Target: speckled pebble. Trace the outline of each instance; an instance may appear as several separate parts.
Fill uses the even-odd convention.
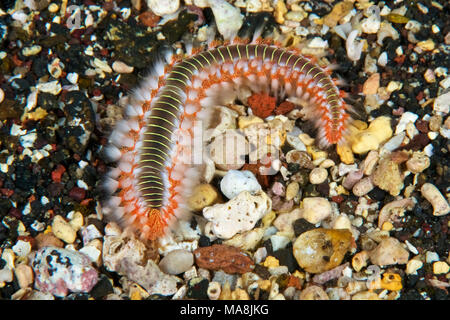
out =
[[[211,221],[212,232],[217,236],[223,239],[229,239],[237,233],[252,229],[259,220],[271,210],[271,200],[264,192],[260,191],[252,196],[248,191],[244,191],[229,201],[223,204],[217,204],[211,207],[208,207],[203,210],[203,215],[207,220]]]
[[[89,259],[84,255],[75,251],[53,247],[46,247],[39,250],[35,257],[32,265],[36,276],[35,287],[41,291],[45,292],[49,292],[56,296],[63,297],[67,295],[69,291],[76,292],[88,292],[94,287],[98,280],[97,271],[92,267]]]

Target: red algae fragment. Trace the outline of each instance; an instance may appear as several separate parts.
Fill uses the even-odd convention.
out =
[[[286,102],[283,102],[276,107],[275,112],[276,115],[283,115],[288,113],[294,109],[295,107],[296,106],[292,103],[288,101],[284,101]]]
[[[253,114],[261,118],[265,118],[271,115],[274,110],[276,106],[276,99],[264,93],[254,93],[253,95],[249,97],[247,101],[249,106],[252,110]]]

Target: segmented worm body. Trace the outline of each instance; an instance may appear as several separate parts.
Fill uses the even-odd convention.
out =
[[[349,117],[339,91],[333,81],[325,71],[302,55],[274,46],[258,44],[234,44],[214,48],[201,52],[178,62],[169,56],[165,68],[162,64],[155,67],[156,74],[147,77],[140,88],[136,90],[125,112],[125,119],[118,123],[111,136],[111,145],[106,149],[111,159],[118,161],[118,167],[110,172],[106,185],[113,194],[106,206],[106,211],[113,216],[123,220],[137,228],[144,238],[154,239],[163,235],[170,219],[183,210],[186,196],[198,180],[198,172],[183,160],[186,155],[185,144],[178,138],[192,135],[193,123],[197,120],[207,120],[210,114],[207,110],[224,102],[219,98],[235,91],[241,86],[246,86],[256,92],[282,92],[287,97],[296,97],[308,101],[306,109],[319,128],[318,139],[323,146],[343,142],[346,125]]]

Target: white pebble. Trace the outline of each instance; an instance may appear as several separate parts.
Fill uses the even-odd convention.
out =
[[[415,123],[419,116],[417,114],[410,112],[404,112],[401,117],[398,124],[397,124],[395,133],[396,135],[400,133],[401,132],[405,131],[406,127],[408,124],[409,123]]]
[[[386,66],[388,61],[388,57],[387,52],[382,52],[378,58],[378,65],[383,66],[381,67],[385,67]]]
[[[160,261],[159,266],[161,270],[165,273],[174,275],[182,273],[186,271],[191,268],[194,262],[194,258],[192,253],[186,250],[182,249],[177,249],[170,252]]]
[[[4,98],[5,95],[3,90],[0,88],[0,103],[3,102]]]
[[[302,217],[309,222],[313,224],[320,222],[325,219],[331,215],[332,209],[330,202],[326,198],[316,197],[308,197],[303,199],[302,205],[303,205]]]
[[[132,66],[130,66],[121,61],[115,61],[112,65],[113,70],[118,73],[125,73],[123,74],[131,73],[134,71],[134,67]]]
[[[243,191],[247,191],[253,193],[262,189],[256,178],[252,172],[248,171],[229,170],[220,183],[220,187],[222,192],[228,199],[232,199]]]
[[[272,204],[271,200],[262,190],[253,196],[248,191],[244,191],[224,204],[217,204],[211,207],[207,207],[203,209],[203,215],[207,220],[211,221],[211,230],[213,234],[222,239],[228,239],[234,236],[235,234],[253,229],[258,220],[270,212]]]
[[[439,261],[439,256],[436,252],[428,251],[426,253],[426,263],[431,263],[437,261]]]
[[[147,5],[150,9],[155,15],[162,16],[174,13],[178,10],[180,4],[179,0],[147,0]]]
[[[66,77],[69,82],[73,84],[77,84],[78,80],[78,76],[79,77],[77,73],[73,72],[69,73],[68,73]]]
[[[434,186],[433,184],[429,183],[425,183],[421,188],[421,192],[424,198],[428,200],[432,205],[434,210],[433,213],[434,216],[442,216],[448,214],[450,211],[450,207],[447,201],[439,190],[439,189]]]
[[[17,256],[23,257],[28,255],[31,251],[31,243],[27,241],[19,240],[18,240],[14,246],[12,248],[14,252]]]
[[[349,59],[353,61],[357,61],[360,59],[362,51],[363,46],[363,42],[361,41],[356,41],[356,37],[358,36],[358,32],[357,30],[353,30],[348,36],[346,41],[346,45],[347,55]]]
[[[219,33],[227,40],[234,38],[238,31],[241,27],[243,23],[243,15],[241,14],[239,9],[228,3],[224,0],[210,0],[209,5],[213,12]]]
[[[450,105],[450,92],[448,92],[439,96],[434,100],[433,109],[434,111],[440,113],[447,114],[449,113]]]
[[[326,169],[321,167],[317,167],[319,168],[315,168],[310,172],[309,179],[312,184],[320,184],[327,180],[328,174],[328,173]]]
[[[62,88],[60,83],[56,80],[54,81],[43,83],[39,83],[41,84],[36,85],[37,90],[41,91],[42,92],[49,93],[54,95],[58,95],[61,92]]]

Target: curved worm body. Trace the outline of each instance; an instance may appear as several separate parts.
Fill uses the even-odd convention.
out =
[[[155,68],[157,74],[146,78],[141,87],[137,89],[125,113],[125,119],[121,121],[111,135],[111,143],[107,150],[109,157],[118,161],[118,167],[111,171],[106,183],[111,192],[119,191],[109,201],[105,208],[113,217],[124,220],[126,224],[135,226],[144,238],[155,239],[163,235],[171,217],[179,214],[184,208],[184,199],[198,179],[198,170],[193,170],[184,157],[190,156],[181,137],[191,137],[194,121],[207,119],[209,115],[208,110],[222,102],[220,97],[228,96],[240,86],[246,86],[257,92],[283,92],[284,96],[300,98],[308,102],[307,111],[316,122],[319,129],[318,138],[322,145],[342,143],[349,116],[339,91],[330,77],[319,67],[301,55],[278,47],[258,44],[235,44],[204,51],[178,62],[169,61],[164,70],[162,65]]]

